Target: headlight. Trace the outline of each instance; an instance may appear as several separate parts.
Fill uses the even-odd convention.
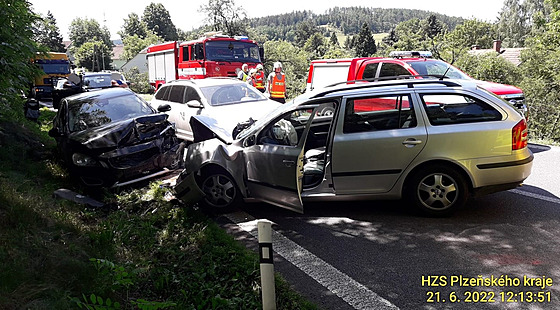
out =
[[[524,99],[524,94],[522,93],[515,93],[517,94],[512,94],[500,95],[500,97],[507,101],[511,101],[514,100],[519,101],[523,101]]]
[[[79,153],[74,153],[72,156],[72,160],[75,165],[78,166],[97,166],[98,162],[90,156]]]

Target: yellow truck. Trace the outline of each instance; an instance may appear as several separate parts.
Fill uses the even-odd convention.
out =
[[[43,74],[36,77],[30,91],[30,97],[39,100],[52,97],[53,88],[56,84],[59,78],[66,78],[70,74],[71,64],[66,54],[64,53],[48,52],[50,53],[42,54],[38,53],[32,61],[42,70]]]

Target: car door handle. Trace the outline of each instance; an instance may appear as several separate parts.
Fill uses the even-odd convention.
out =
[[[419,140],[413,138],[409,138],[401,143],[407,147],[412,147],[416,145],[423,143],[421,142],[423,141]]]
[[[291,160],[287,160],[285,159],[282,161],[284,165],[288,167],[293,167],[291,166],[295,165],[295,161]]]

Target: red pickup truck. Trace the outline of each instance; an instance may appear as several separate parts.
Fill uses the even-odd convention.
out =
[[[386,79],[407,78],[424,78],[444,76],[448,78],[459,79],[474,79],[462,71],[443,61],[431,58],[431,52],[419,51],[405,51],[401,52],[391,52],[390,57],[372,57],[316,60],[312,61],[309,70],[306,90],[309,91],[339,82],[359,80],[377,81]],[[523,114],[527,116],[527,110],[524,104],[524,95],[522,90],[514,86],[485,81],[475,80],[479,86],[505,99],[521,110]]]

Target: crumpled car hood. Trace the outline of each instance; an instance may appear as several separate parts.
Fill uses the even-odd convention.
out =
[[[192,116],[189,122],[191,126],[193,132],[194,138],[195,143],[215,138],[217,138],[221,141],[227,144],[231,144],[233,140],[231,133],[227,131],[227,129],[220,125],[216,119],[206,116],[196,115],[198,116]]]
[[[89,149],[106,148],[111,148],[135,144],[142,141],[155,139],[159,137],[166,131],[172,129],[172,125],[167,120],[167,114],[154,114],[116,122],[93,128],[88,129],[70,134],[69,138],[81,144]]]

